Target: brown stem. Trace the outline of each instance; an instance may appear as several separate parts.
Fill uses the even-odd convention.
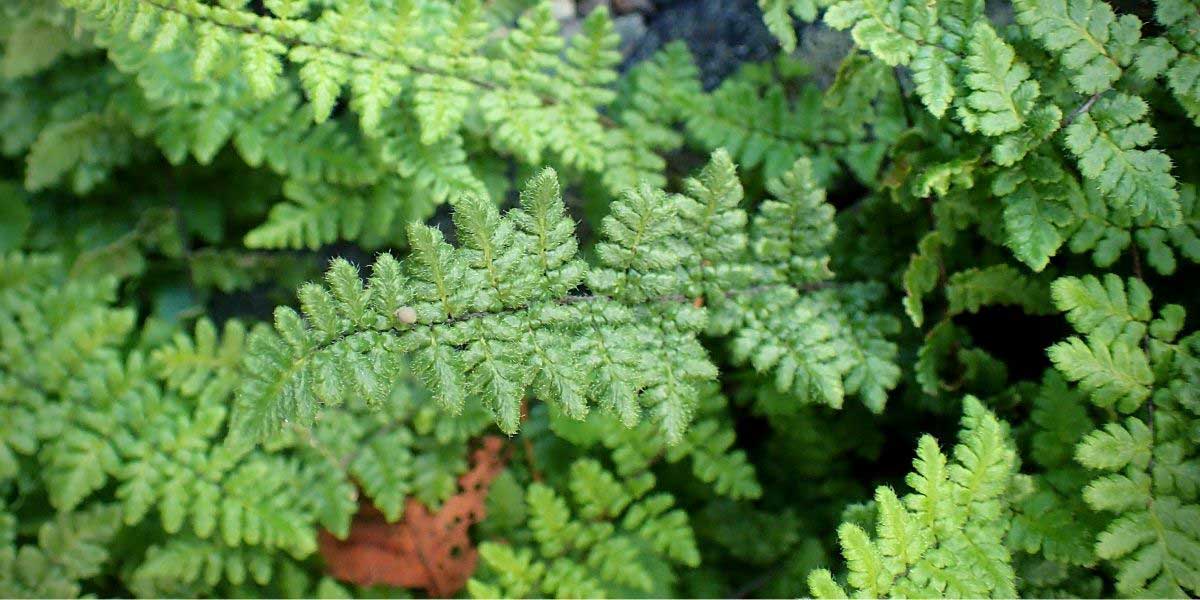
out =
[[[1077,118],[1081,115],[1089,111],[1095,103],[1106,90],[1098,92],[1089,97],[1083,104],[1075,109],[1065,117],[1061,125],[1064,128],[1072,123]]]

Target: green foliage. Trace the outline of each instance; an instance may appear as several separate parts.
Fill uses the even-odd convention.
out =
[[[1101,281],[1093,277],[1059,279],[1055,284],[1055,302],[1079,332],[1087,336],[1087,345],[1077,336],[1051,347],[1050,354],[1058,369],[1070,380],[1077,381],[1091,402],[1100,407],[1115,406],[1120,413],[1133,414],[1148,406],[1145,416],[1111,416],[1104,425],[1089,432],[1075,445],[1075,458],[1081,465],[1101,474],[1093,478],[1082,491],[1083,500],[1094,510],[1117,513],[1114,519],[1095,537],[1095,555],[1114,564],[1117,570],[1116,587],[1121,594],[1184,597],[1195,593],[1200,581],[1194,554],[1200,535],[1196,528],[1200,507],[1196,503],[1197,456],[1194,436],[1189,432],[1196,415],[1197,335],[1180,336],[1186,314],[1180,305],[1166,305],[1153,317],[1150,290],[1137,279],[1125,283],[1111,274]]]
[[[846,581],[852,590],[866,596],[1015,597],[1014,575],[1004,538],[1009,526],[1012,496],[1019,492],[1018,460],[1005,425],[972,397],[965,398],[962,430],[952,464],[929,435],[920,440],[913,469],[906,482],[915,490],[901,499],[887,486],[876,490],[877,534],[875,540],[857,524],[847,522],[838,527],[838,537],[849,571]],[[846,597],[846,592],[834,580],[830,572],[821,568],[809,575],[809,586],[816,598]]]
[[[1150,290],[1138,280],[1130,280],[1127,287],[1117,276],[1109,274],[1101,281],[1094,277],[1060,279],[1054,283],[1054,298],[1056,306],[1067,313],[1068,321],[1087,338],[1072,337],[1051,347],[1048,352],[1056,367],[1071,380],[1079,382],[1097,404],[1105,407],[1115,405],[1118,410],[1125,413],[1134,412],[1149,395],[1154,376],[1142,344],[1151,315],[1149,306]]]
[[[1074,448],[1094,425],[1086,407],[1084,394],[1070,387],[1058,373],[1051,370],[1045,374],[1035,397],[1031,421],[1035,429],[1030,441],[1031,456],[1042,471],[1034,479],[1034,491],[1021,499],[1015,507],[1016,514],[1009,535],[1009,544],[1015,548],[1040,558],[1044,567],[1057,567],[1065,572],[1064,565],[1094,566],[1097,561],[1092,549],[1092,541],[1104,523],[1103,517],[1088,508],[1083,499],[1083,490],[1092,475],[1074,460]]]
[[[966,68],[964,80],[970,91],[960,106],[960,117],[967,131],[977,131],[989,136],[997,136],[1020,129],[1025,123],[1026,116],[1033,107],[1039,93],[1038,85],[1029,79],[1030,72],[1027,66],[1015,60],[1015,52],[988,24],[980,23],[972,28],[967,46],[968,54],[963,62]]]
[[[770,188],[779,199],[765,203],[751,228],[740,205],[743,192],[727,154],[718,151],[699,176],[686,182],[687,196],[669,195],[646,186],[624,193],[601,224],[603,238],[596,245],[597,265],[589,266],[576,257],[577,242],[564,210],[555,173],[547,170],[532,179],[521,195],[521,207],[501,216],[493,204],[475,195],[457,200],[454,216],[460,247],[450,246],[439,229],[413,224],[407,234],[414,251],[404,262],[382,254],[364,286],[356,267],[337,259],[326,275],[327,286],[305,285],[300,292],[304,316],[288,308],[276,309],[275,332],[254,335],[238,400],[240,429],[261,434],[289,422],[308,426],[320,405],[336,406],[353,397],[377,403],[397,382],[400,354],[411,354],[417,371],[443,410],[461,412],[467,395],[479,398],[505,433],[517,432],[520,403],[527,389],[576,419],[596,404],[631,427],[645,409],[672,445],[682,440],[695,408],[697,387],[717,374],[697,336],[707,325],[706,303],[717,313],[709,329],[732,334],[736,359],[775,373],[777,385],[804,400],[839,406],[845,393],[859,393],[873,410],[881,410],[888,390],[898,379],[893,346],[882,337],[895,328],[894,320],[866,312],[874,292],[860,285],[803,292],[831,276],[821,255],[834,227],[806,160]],[[569,293],[583,283],[588,294]]]
[[[0,592],[9,597],[77,597],[81,593],[79,581],[99,575],[110,556],[107,546],[111,541],[118,527],[119,510],[112,506],[97,505],[88,511],[63,513],[44,523],[39,527],[36,544],[13,546],[11,538],[0,540],[4,545],[0,549]]]
[[[1200,71],[1200,61],[1197,57],[1198,49],[1194,33],[1200,21],[1194,13],[1194,3],[1181,0],[1166,0],[1155,3],[1155,17],[1166,30],[1162,38],[1153,39],[1138,50],[1136,65],[1145,76],[1153,78],[1164,75],[1175,98],[1195,122],[1200,123],[1200,90],[1197,86],[1197,75]]]
[[[679,443],[668,446],[649,424],[644,423],[632,428],[621,427],[615,416],[593,413],[583,422],[572,420],[561,413],[554,413],[550,424],[556,434],[583,448],[601,444],[610,451],[618,474],[629,476],[644,471],[660,458],[672,464],[686,458],[690,458],[693,474],[698,480],[711,484],[718,495],[739,499],[760,497],[763,492],[754,469],[743,450],[730,450],[736,438],[726,411],[726,400],[712,384],[702,386],[693,425]]]
[[[816,19],[818,10],[832,4],[831,0],[759,0],[758,5],[763,14],[763,20],[774,36],[779,40],[784,52],[791,53],[796,49],[796,35],[793,29],[792,16],[804,22],[811,22]]]
[[[405,491],[422,484],[421,498],[436,504],[454,491],[454,475],[466,468],[464,459],[438,460],[438,448],[464,444],[470,428],[419,441],[402,423],[425,433],[434,429],[427,417],[421,426],[418,404],[396,388],[386,418],[358,401],[310,433],[296,429],[271,444],[269,452],[225,436],[229,404],[239,381],[247,332],[238,321],[228,321],[221,334],[209,320],[199,320],[192,336],[178,331],[171,339],[152,344],[135,341],[131,310],[111,308],[115,280],[65,278],[56,256],[6,255],[0,326],[4,332],[5,431],[0,475],[5,479],[36,477],[60,519],[84,519],[74,526],[46,522],[36,544],[14,547],[6,565],[5,584],[19,585],[12,594],[75,596],[79,589],[75,582],[99,575],[109,557],[102,545],[120,531],[139,531],[137,546],[146,558],[131,564],[124,583],[140,595],[199,593],[249,581],[266,586],[289,557],[302,559],[316,551],[315,529],[320,525],[344,536],[356,507],[356,483],[394,519]],[[410,455],[407,469],[397,469],[404,454]],[[23,475],[26,460],[37,469]]]
[[[1095,180],[1101,193],[1114,201],[1129,201],[1134,217],[1146,213],[1156,222],[1166,226],[1175,225],[1179,220],[1178,195],[1174,178],[1169,173],[1170,159],[1158,150],[1143,150],[1139,148],[1150,142],[1155,134],[1154,129],[1141,121],[1149,107],[1144,101],[1132,96],[1119,95],[1099,100],[1089,113],[1082,115],[1067,130],[1066,146],[1079,158],[1080,171],[1085,177]]]
[[[1081,93],[1088,94],[1101,92],[1112,86],[1132,60],[1140,36],[1141,22],[1133,15],[1116,16],[1111,6],[1106,3],[1088,0],[1059,0],[1050,2],[1032,1],[1014,1],[1018,21],[1051,52],[1060,53],[1062,65],[1070,74],[1073,87]]]
[[[647,472],[627,479],[617,478],[593,460],[579,460],[571,465],[568,485],[570,501],[550,486],[535,482],[526,489],[524,501],[530,516],[520,539],[510,544],[486,543],[480,547],[483,569],[467,584],[471,597],[629,597],[637,595],[659,596],[672,581],[671,569],[676,565],[696,567],[700,559],[686,513],[673,507],[674,500],[668,493],[647,494],[654,487],[654,477]]]
[[[825,183],[839,168],[835,161],[841,161],[850,167],[854,176],[868,182],[873,181],[886,148],[903,126],[901,109],[895,83],[886,69],[852,53],[842,65],[840,83],[823,91],[808,78],[810,68],[800,61],[782,55],[771,63],[747,64],[708,95],[694,94],[679,104],[687,133],[705,148],[726,148],[744,169],[760,167],[766,180],[781,176],[801,157],[810,158],[818,182]],[[864,117],[875,112],[880,116],[868,122]]]
[[[601,111],[614,101],[618,40],[606,11],[593,11],[566,52],[549,4],[541,3],[524,12],[497,45],[485,43],[496,27],[480,2],[467,2],[449,10],[434,2],[405,3],[403,7],[366,6],[324,7],[310,14],[275,5],[259,14],[235,4],[210,7],[202,3],[141,0],[131,5],[105,0],[70,2],[110,54],[132,46],[188,66],[196,82],[216,75],[219,87],[243,88],[241,101],[271,101],[301,92],[308,100],[301,112],[316,130],[335,119],[334,108],[342,97],[357,115],[361,138],[356,134],[353,144],[368,147],[389,142],[395,135],[386,124],[395,105],[420,131],[414,150],[461,144],[465,138],[479,135],[467,124],[480,118],[489,125],[487,144],[532,164],[544,162],[544,153],[553,152],[565,166],[603,174],[612,155],[620,160],[622,146],[634,145],[638,154],[656,146],[653,138],[639,135],[641,119],[659,117],[642,113],[628,123],[605,116]],[[381,166],[393,173],[406,171],[403,158],[383,154]],[[638,166],[649,176],[662,169],[662,161]],[[144,75],[153,65],[130,65]],[[454,183],[438,175],[439,185]],[[631,135],[609,135],[615,129]]]
[[[1012,266],[1004,264],[983,268],[960,271],[951,276],[947,282],[945,290],[948,304],[947,312],[950,316],[966,312],[978,312],[983,305],[1011,305],[1020,307],[1029,314],[1044,314],[1050,312],[1049,299],[1046,289],[1023,275]]]
[[[535,0],[218,0],[11,0],[0,5],[0,595],[19,597],[406,597],[419,595],[685,597],[1200,596],[1199,334],[1195,333],[1200,171],[1200,13],[1194,0],[1161,0],[1145,6],[1090,0],[760,0],[758,5],[783,52],[704,85],[688,47],[711,59],[704,37],[671,41],[647,59],[605,8]],[[376,585],[423,571],[466,587]],[[460,517],[454,543],[421,522]],[[935,441],[959,424],[959,444],[945,454]]]

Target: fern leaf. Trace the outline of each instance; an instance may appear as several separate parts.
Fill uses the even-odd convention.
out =
[[[816,19],[818,10],[832,4],[832,0],[758,0],[758,6],[763,15],[763,21],[769,30],[779,42],[785,53],[795,52],[797,41],[792,19],[793,15],[802,22],[811,23]]]
[[[1162,226],[1176,225],[1180,219],[1177,185],[1170,172],[1170,159],[1159,150],[1140,148],[1149,144],[1155,136],[1155,129],[1142,120],[1149,107],[1138,97],[1122,94],[1098,100],[1092,110],[1082,115],[1067,128],[1066,146],[1079,160],[1080,170],[1085,177],[1095,180],[1100,190],[1114,206],[1128,206],[1135,216],[1145,214]]]
[[[22,545],[19,549],[6,545],[0,549],[0,593],[14,597],[52,596],[57,597],[78,597],[81,591],[81,582],[99,575],[110,558],[109,549],[118,529],[119,510],[110,505],[97,504],[83,511],[58,514],[44,522],[37,530],[37,545]]]
[[[340,94],[343,83],[342,78],[347,70],[339,61],[340,57],[330,52],[308,51],[308,48],[299,48],[291,53],[291,60],[304,63],[299,72],[300,82],[311,103],[314,122],[320,124],[328,119]]]
[[[1072,85],[1082,94],[1099,93],[1109,88],[1122,75],[1122,66],[1130,63],[1135,48],[1140,40],[1141,23],[1134,15],[1116,16],[1108,3],[1091,0],[1019,0],[1015,4],[1017,20],[1052,53],[1057,53],[1071,76]]]
[[[1049,354],[1056,367],[1070,380],[1078,381],[1083,388],[1091,393],[1095,402],[1102,407],[1116,405],[1119,410],[1127,413],[1136,410],[1149,396],[1153,377],[1147,357],[1137,345],[1126,340],[1118,339],[1107,345],[1094,338],[1088,344],[1077,337],[1050,347]]]
[[[567,497],[543,483],[534,483],[527,488],[525,500],[531,516],[529,526],[533,540],[509,549],[489,541],[480,546],[481,566],[467,586],[473,596],[500,590],[511,595],[547,594],[603,596],[630,589],[654,595],[663,589],[663,582],[651,574],[666,573],[677,565],[694,566],[700,561],[687,515],[683,511],[673,508],[674,500],[667,494],[646,495],[648,487],[653,485],[653,475],[623,481],[605,471],[596,460],[582,459],[571,464],[565,488],[571,493]]]
[[[1124,282],[1114,274],[1107,274],[1102,279],[1089,275],[1082,278],[1067,277],[1055,281],[1052,285],[1052,292],[1055,305],[1061,310],[1067,312],[1067,318],[1078,331],[1104,339],[1110,339],[1118,337],[1137,339],[1144,334],[1144,323],[1151,319],[1150,290],[1143,282],[1132,278]]]
[[[880,487],[876,494],[878,521],[876,540],[854,523],[842,523],[837,534],[850,571],[846,581],[854,592],[873,597],[951,595],[1010,597],[1015,593],[1013,568],[1004,540],[1009,524],[1009,498],[1016,475],[1016,457],[1006,427],[973,398],[966,398],[959,444],[954,449],[954,462],[949,463],[932,438],[926,435],[920,443],[914,472],[907,479],[915,491],[901,501],[890,489]],[[809,575],[810,588],[819,598],[845,596],[827,571],[817,570]],[[956,573],[972,573],[966,578]]]
[[[976,312],[984,305],[1017,305],[1029,314],[1048,314],[1051,310],[1049,289],[1044,283],[1027,277],[1011,266],[1001,264],[983,268],[965,270],[953,274],[946,283],[946,296],[949,304],[948,313],[952,315],[964,312]]]
[[[744,213],[736,206],[742,194],[730,158],[718,152],[700,177],[687,185],[694,198],[672,197],[644,185],[623,195],[602,223],[604,238],[595,246],[599,264],[587,269],[574,255],[576,248],[551,172],[535,178],[523,196],[522,207],[503,216],[485,199],[471,195],[459,200],[455,215],[462,247],[452,247],[437,229],[414,224],[407,235],[414,252],[402,265],[386,254],[375,264],[364,309],[350,306],[313,285],[300,290],[307,322],[289,308],[276,311],[276,335],[252,336],[247,380],[239,396],[251,429],[277,427],[281,416],[308,424],[318,404],[336,406],[355,393],[377,401],[394,385],[400,354],[413,353],[415,366],[445,409],[459,411],[466,394],[482,397],[505,430],[516,430],[519,401],[527,388],[536,387],[570,413],[581,416],[587,403],[597,403],[632,426],[644,405],[672,444],[681,441],[696,405],[696,385],[717,375],[696,335],[707,324],[706,313],[685,294],[695,291],[723,310],[721,319],[739,330],[738,347],[760,349],[762,336],[774,339],[770,348],[788,348],[788,357],[760,352],[752,359],[761,370],[780,364],[780,383],[836,406],[846,392],[859,393],[878,411],[900,375],[893,362],[895,346],[882,339],[896,327],[890,319],[868,316],[869,286],[803,298],[792,286],[826,273],[822,247],[832,237],[831,213],[801,164],[774,188],[782,197],[777,210],[791,222],[811,228],[816,239],[797,237],[760,218],[764,285],[779,290],[738,297],[729,286],[750,285],[756,270],[735,266],[749,258]],[[815,256],[778,264],[766,241],[782,236],[773,246]],[[793,314],[786,327],[751,316],[760,309]],[[329,279],[356,278],[350,264],[336,260]],[[592,295],[563,296],[583,281]],[[565,365],[587,376],[578,377],[558,367]],[[851,358],[838,358],[841,347]]]
[[[978,131],[989,136],[997,136],[1018,130],[1024,125],[1040,92],[1039,84],[1030,78],[1029,68],[1017,59],[1013,48],[1001,38],[987,22],[976,24],[972,29],[968,47],[969,53],[963,61],[966,72],[964,80],[971,92],[964,97],[960,109],[960,117],[967,131]]]
[[[943,49],[932,45],[923,45],[917,49],[910,64],[917,92],[926,108],[933,115],[938,118],[942,117],[955,99],[957,92],[955,85],[955,74],[952,67],[952,55]]]
[[[246,33],[241,35],[241,47],[243,62],[243,69],[252,91],[257,98],[264,99],[271,97],[276,93],[278,82],[282,72],[282,63],[278,57],[286,51],[286,47],[281,43],[273,38],[251,33]]]
[[[939,280],[940,274],[939,266],[942,260],[942,251],[948,244],[943,234],[938,231],[930,231],[917,244],[918,251],[912,255],[903,275],[903,283],[905,294],[903,302],[905,311],[914,325],[920,327],[924,321],[924,312],[923,297],[935,289]]]
[[[836,29],[850,29],[855,42],[889,65],[893,66],[907,64],[925,40],[933,13],[926,5],[914,2],[889,3],[878,0],[843,0],[830,7],[825,16],[825,23]]]

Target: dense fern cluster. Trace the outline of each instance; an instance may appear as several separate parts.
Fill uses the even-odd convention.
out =
[[[765,24],[782,51],[704,90],[687,45],[672,41],[646,60],[627,65],[607,6],[564,25],[560,5],[534,0],[264,0],[13,0],[0,7],[0,597],[159,596],[783,597],[1194,596],[1200,594],[1200,349],[1194,286],[1200,260],[1200,5],[1193,0],[1128,3],[1097,0],[759,0]],[[851,46],[830,77],[804,58],[838,34]]]

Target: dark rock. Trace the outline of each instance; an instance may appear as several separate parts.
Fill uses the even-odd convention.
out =
[[[637,47],[639,43],[645,36],[647,29],[643,15],[636,13],[630,13],[618,16],[613,21],[614,29],[621,39],[621,51],[623,56],[628,57]]]
[[[655,12],[648,15],[646,34],[636,42],[625,63],[625,67],[651,56],[666,43],[678,39],[684,40],[696,59],[705,89],[711,89],[745,62],[766,60],[778,52],[778,44],[762,22],[761,13],[755,0],[655,0]]]
[[[656,11],[656,2],[652,0],[575,0],[578,13],[585,16],[600,6],[607,7],[612,15],[620,15],[634,13],[650,14]]]
[[[641,13],[648,14],[656,11],[655,3],[651,0],[612,0],[612,6],[613,10],[616,14]]]

